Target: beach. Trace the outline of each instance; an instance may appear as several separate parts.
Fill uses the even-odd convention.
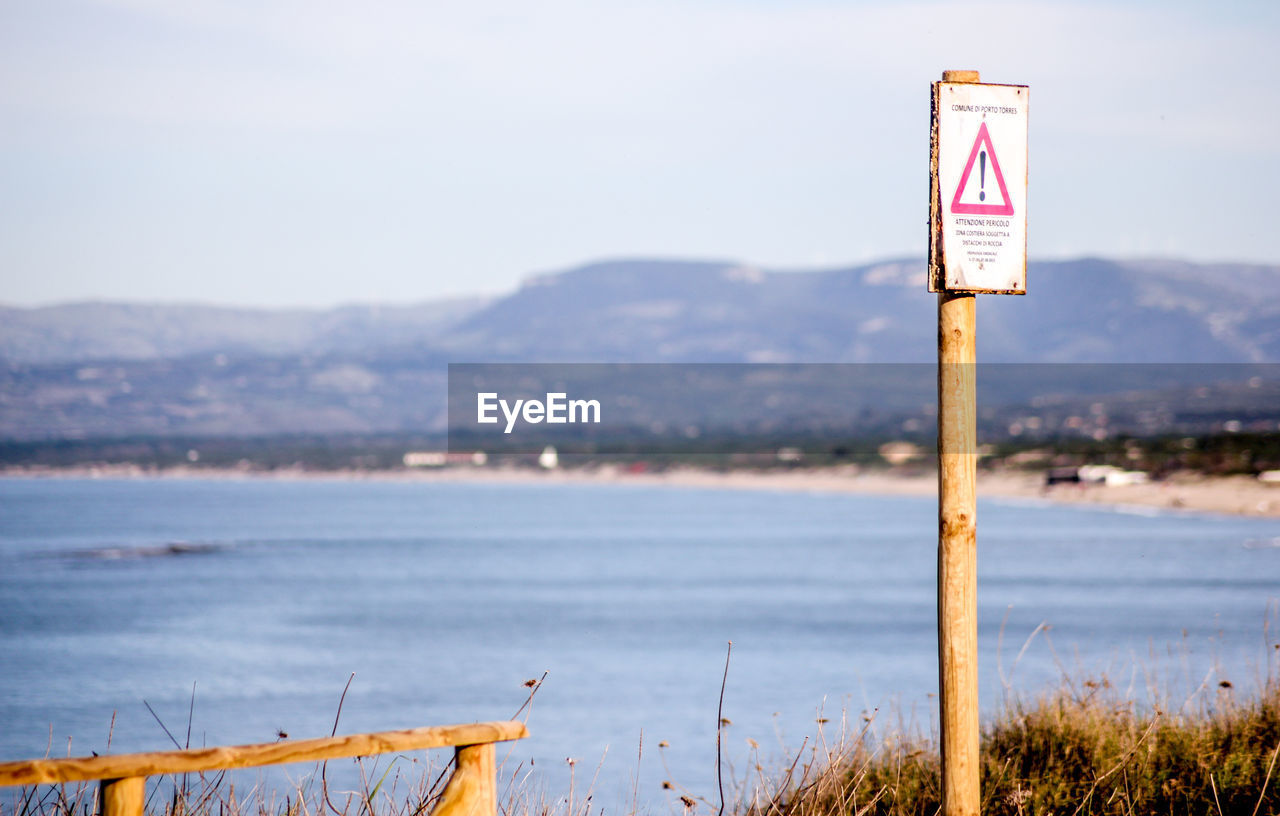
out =
[[[781,470],[745,469],[719,470],[685,466],[637,471],[608,463],[545,470],[508,466],[480,467],[416,468],[389,470],[319,470],[300,468],[261,470],[189,466],[155,469],[126,464],[88,465],[64,468],[12,467],[0,471],[0,475],[11,478],[147,478],[314,479],[508,483],[660,485],[718,489],[849,493],[865,495],[912,496],[936,496],[937,473],[926,469],[894,470],[863,468],[854,465]],[[1163,480],[1131,485],[1069,483],[1046,486],[1043,473],[1005,469],[978,472],[978,497],[1081,505],[1280,518],[1280,485],[1268,484],[1246,475],[1216,476],[1181,472]]]
[[[1247,476],[1211,476],[1180,474],[1159,482],[1118,486],[1076,483],[1046,486],[1043,474],[1017,471],[979,472],[978,493],[981,498],[1021,499],[1065,504],[1166,509],[1171,511],[1204,512],[1233,515],[1280,518],[1280,486],[1269,485]],[[738,470],[725,472],[691,468],[683,468],[651,473],[628,473],[615,468],[602,467],[587,471],[565,470],[542,474],[530,474],[525,471],[451,474],[445,478],[538,478],[548,481],[599,481],[637,484],[648,483],[724,489],[820,491],[878,495],[936,496],[937,478],[934,472],[908,473],[840,467],[783,471]]]

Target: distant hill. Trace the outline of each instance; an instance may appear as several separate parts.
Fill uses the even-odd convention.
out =
[[[623,261],[602,263],[536,279],[460,322],[445,341],[449,350],[493,358],[545,361],[800,362],[885,362],[930,361],[935,353],[935,298],[925,291],[923,261],[896,260],[864,266],[812,272],[778,272],[730,263]],[[1030,264],[1028,297],[983,296],[979,311],[980,359],[990,362],[1280,362],[1280,266],[1202,265],[1173,262],[1120,262],[1088,259]]]
[[[52,363],[107,360],[173,359],[202,354],[297,355],[431,342],[489,302],[485,297],[442,300],[413,305],[351,305],[329,310],[256,309],[187,304],[159,304],[88,302],[29,309],[0,306],[0,359],[20,363]]]
[[[507,296],[398,306],[357,306],[315,311],[98,303],[0,311],[0,438],[25,439],[134,435],[318,433],[429,430],[443,427],[445,371],[448,362],[931,362],[935,353],[935,298],[925,291],[923,261],[895,260],[855,267],[806,271],[767,270],[732,262],[632,260],[605,262],[535,278]],[[1030,264],[1026,297],[986,296],[979,301],[979,352],[982,362],[1133,363],[1280,363],[1280,266],[1082,259]]]
[[[118,360],[172,359],[208,354],[273,356],[390,353],[430,350],[473,361],[888,362],[932,359],[935,299],[925,291],[923,261],[896,260],[856,267],[813,271],[772,271],[730,262],[632,260],[604,262],[533,278],[505,297],[460,299],[409,305],[364,305],[325,310],[271,310],[189,305],[82,303],[33,309],[0,307],[0,359],[20,364]],[[1084,259],[1030,264],[1028,297],[982,297],[979,313],[980,354],[984,361],[1051,362],[1280,362],[1280,266]]]

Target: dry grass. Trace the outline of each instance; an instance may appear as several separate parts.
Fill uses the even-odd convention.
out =
[[[1011,702],[985,727],[981,747],[982,813],[1014,816],[1034,814],[1116,814],[1245,814],[1280,814],[1280,782],[1276,768],[1280,745],[1280,683],[1268,680],[1257,694],[1240,697],[1228,681],[1200,690],[1181,706],[1138,701],[1116,691],[1105,678],[1071,683],[1032,700]],[[940,760],[936,735],[901,731],[875,743],[858,735],[831,750],[814,749],[781,784],[754,794],[739,811],[746,816],[836,816],[840,814],[884,814],[888,816],[930,816],[940,812]]]
[[[981,764],[984,815],[1080,814],[1241,814],[1248,816],[1280,813],[1280,684],[1270,671],[1254,693],[1242,693],[1227,681],[1210,682],[1180,701],[1149,694],[1141,700],[1119,690],[1106,678],[1066,681],[1055,691],[1027,699],[1012,698],[983,730]],[[737,816],[852,816],[856,814],[931,816],[940,812],[940,762],[936,735],[901,723],[887,736],[871,737],[868,720],[853,729],[843,718],[837,726],[824,726],[782,765],[767,771],[756,750],[745,776],[729,776],[728,804],[689,792],[672,799],[672,811]],[[147,811],[158,816],[374,816],[421,816],[429,812],[440,793],[449,767],[407,755],[361,762],[357,789],[339,794],[329,788],[318,767],[284,796],[277,787],[238,787],[217,775],[152,781]],[[592,804],[593,773],[579,780],[566,795],[550,797],[536,787],[529,767],[507,761],[499,766],[500,816],[598,816],[605,811]],[[14,789],[0,803],[0,816],[90,816],[95,809],[93,784]],[[632,803],[631,813],[649,810]]]

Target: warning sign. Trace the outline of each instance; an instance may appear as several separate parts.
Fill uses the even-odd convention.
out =
[[[1014,211],[998,160],[985,121],[980,127],[949,208],[953,214],[978,215],[1013,215]],[[991,188],[986,187],[988,179],[993,182]]]
[[[931,210],[930,291],[1025,294],[1026,211],[1028,87],[1019,86],[942,82],[934,84],[933,148],[935,161]]]

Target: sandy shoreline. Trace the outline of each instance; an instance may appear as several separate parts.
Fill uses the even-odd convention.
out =
[[[923,497],[937,495],[936,474],[929,472],[908,474],[848,467],[778,471],[737,470],[726,472],[685,467],[653,472],[631,473],[609,465],[544,472],[523,468],[464,468],[379,471],[286,469],[267,472],[247,470],[180,467],[156,471],[128,465],[63,468],[10,468],[0,472],[4,478],[137,478],[347,480],[498,483],[658,485],[718,489],[820,492]],[[1062,484],[1047,488],[1041,474],[1010,471],[979,473],[979,497],[1021,499],[1105,507],[1132,507],[1259,517],[1280,518],[1280,485],[1268,485],[1246,476],[1213,477],[1181,473],[1161,482],[1121,486]]]

